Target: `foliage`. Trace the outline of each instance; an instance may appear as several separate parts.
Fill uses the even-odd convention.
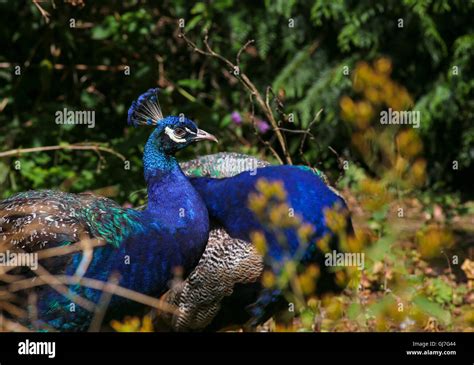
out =
[[[131,101],[148,88],[158,85],[162,90],[160,101],[165,114],[186,114],[220,139],[220,147],[198,144],[193,152],[183,151],[182,159],[219,150],[243,152],[277,162],[260,140],[274,142],[275,136],[261,110],[255,110],[257,129],[252,127],[253,116],[249,97],[227,66],[193,51],[178,35],[181,18],[187,36],[201,48],[206,33],[214,50],[232,61],[247,40],[255,40],[240,56],[240,66],[262,94],[270,85],[287,115],[294,115],[292,123],[284,118],[281,127],[297,132],[310,127],[314,136],[300,149],[300,133],[285,133],[290,153],[296,164],[308,163],[323,170],[345,192],[358,233],[358,240],[345,242],[347,251],[363,252],[369,257],[366,271],[345,273],[350,288],[341,296],[318,298],[311,296],[313,279],[319,275],[318,267],[295,270],[289,261],[280,278],[265,273],[263,280],[267,287],[294,288],[285,294],[298,304],[292,330],[468,330],[474,328],[472,305],[472,261],[467,256],[467,244],[472,237],[473,206],[465,201],[474,197],[469,171],[474,168],[474,61],[473,2],[460,0],[314,1],[283,0],[254,2],[230,0],[170,1],[46,1],[39,4],[49,15],[42,14],[32,1],[0,1],[2,52],[0,56],[0,152],[15,149],[94,142],[104,143],[125,156],[130,169],[118,157],[91,150],[79,151],[59,150],[0,157],[0,199],[26,189],[57,188],[66,191],[95,191],[125,204],[140,205],[144,202],[141,154],[149,130],[125,126],[127,111]],[[285,204],[280,187],[261,184],[261,197],[255,199],[253,208],[269,214],[270,224],[281,225]],[[420,128],[380,126],[379,112],[388,109],[421,111]],[[62,109],[95,111],[95,127],[55,124],[55,114]],[[151,330],[147,317],[113,324],[117,331]],[[302,242],[309,228],[296,221],[283,223],[301,227]],[[265,242],[256,232],[254,242],[264,254]],[[273,113],[278,114],[280,105],[272,100]],[[339,180],[341,161],[347,163]],[[274,143],[277,154],[284,152]]]
[[[414,97],[414,109],[422,112],[421,134],[426,150],[429,184],[434,188],[448,190],[462,188],[464,194],[470,193],[465,177],[473,162],[473,70],[472,2],[435,0],[421,2],[412,0],[381,2],[328,1],[320,0],[314,2],[284,1],[239,4],[233,0],[201,1],[193,4],[183,1],[151,3],[130,0],[123,2],[58,2],[53,9],[48,2],[41,4],[50,15],[48,23],[31,1],[13,1],[0,3],[2,21],[1,36],[11,47],[3,47],[0,70],[1,128],[0,139],[5,149],[90,141],[107,142],[131,160],[131,174],[120,174],[123,163],[107,157],[107,164],[97,169],[99,158],[92,153],[59,152],[20,156],[21,170],[12,169],[15,159],[2,160],[0,179],[3,197],[28,188],[59,186],[66,190],[96,189],[112,184],[108,176],[115,176],[119,200],[127,201],[127,192],[138,190],[142,183],[139,155],[147,131],[131,130],[125,126],[125,115],[130,102],[142,91],[157,84],[164,89],[161,102],[166,113],[175,114],[182,112],[197,120],[201,126],[217,133],[228,149],[258,154],[258,141],[251,129],[231,123],[229,115],[234,109],[244,114],[250,111],[249,99],[235,84],[235,79],[217,63],[192,53],[177,36],[177,19],[185,20],[185,30],[199,43],[204,30],[209,28],[211,44],[216,51],[231,59],[249,38],[257,41],[241,56],[241,66],[261,90],[271,84],[284,103],[286,112],[295,114],[294,128],[306,127],[321,107],[324,111],[312,130],[317,137],[304,148],[304,160],[319,165],[331,176],[337,175],[337,160],[326,146],[331,146],[349,159],[358,161],[349,148],[350,132],[340,117],[338,99],[351,89],[351,78],[360,60],[372,61],[382,55],[393,61],[393,76]],[[97,128],[54,124],[54,114],[65,107],[74,110],[95,110]],[[289,147],[294,154],[298,145],[298,135],[288,135]],[[459,170],[452,170],[453,159],[459,162]],[[122,66],[130,66],[130,75],[126,75]],[[21,74],[17,75],[13,66],[21,66]],[[398,28],[398,20],[403,19],[403,28]],[[342,73],[347,65],[350,75]]]

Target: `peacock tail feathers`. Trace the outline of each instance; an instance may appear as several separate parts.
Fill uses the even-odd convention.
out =
[[[249,155],[239,153],[227,152],[222,152],[218,153],[202,156],[192,160],[180,163],[180,166],[187,177],[203,177],[222,178],[231,177],[246,171],[252,171],[258,168],[266,167],[272,165],[268,162]],[[312,172],[318,176],[326,185],[330,186],[329,180],[323,172],[315,167],[301,165],[295,166],[297,167]]]
[[[86,193],[80,194],[73,194],[50,190],[29,191],[16,194],[0,202],[0,243],[6,244],[29,251],[35,251],[46,246],[68,244],[79,241],[83,236],[100,238],[117,247],[124,238],[133,230],[139,229],[138,213],[130,209],[124,209],[112,200]]]

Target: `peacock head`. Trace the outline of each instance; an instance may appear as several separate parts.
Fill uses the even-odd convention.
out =
[[[154,89],[150,89],[133,102],[128,112],[128,123],[133,126],[146,125],[155,126],[155,130],[150,137],[147,143],[147,149],[157,151],[169,155],[173,155],[180,150],[195,142],[207,140],[217,142],[217,138],[211,134],[199,129],[193,121],[183,116],[173,116],[163,117],[158,100],[158,96],[159,88]]]
[[[150,141],[155,144],[158,149],[166,154],[171,155],[193,143],[207,140],[217,142],[217,138],[213,135],[203,130],[199,129],[193,121],[185,117],[169,116],[162,120],[150,137]]]

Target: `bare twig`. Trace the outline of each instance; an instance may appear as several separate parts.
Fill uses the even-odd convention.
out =
[[[129,66],[125,65],[117,65],[113,66],[107,65],[97,65],[75,64],[71,65],[59,64],[54,64],[52,69],[58,70],[71,69],[81,71],[93,71],[116,72],[120,72],[125,70]],[[0,68],[10,68],[18,65],[16,63],[6,62],[0,62]],[[23,64],[27,67],[31,66],[28,61]]]
[[[30,330],[26,327],[16,322],[10,320],[6,318],[1,314],[0,315],[0,324],[2,324],[0,328],[1,329],[10,332],[30,332]]]
[[[76,294],[72,294],[66,286],[59,280],[40,265],[38,264],[37,270],[33,272],[43,281],[50,286],[59,293],[85,309],[91,312],[95,310],[95,304],[92,302]],[[14,283],[9,285],[16,285]],[[29,279],[30,281],[33,279]]]
[[[23,154],[38,152],[46,151],[61,150],[91,150],[95,152],[103,151],[114,155],[124,161],[126,160],[125,156],[114,150],[110,148],[102,146],[98,144],[73,144],[71,145],[62,145],[48,146],[28,148],[21,149],[17,149],[0,152],[0,158],[13,156],[17,156]]]
[[[270,122],[279,142],[281,148],[285,156],[286,163],[292,164],[292,160],[288,150],[284,135],[277,129],[278,125],[273,114],[273,112],[269,104],[264,99],[261,94],[245,73],[242,72],[237,64],[235,64],[229,60],[213,50],[209,43],[208,33],[204,36],[203,42],[205,46],[205,50],[200,48],[186,36],[184,32],[181,32],[178,36],[182,39],[196,52],[202,55],[216,58],[229,67],[231,72],[243,85],[252,96],[256,99],[257,103],[267,119]],[[247,44],[251,44],[250,40]],[[281,157],[277,160],[281,161]],[[239,58],[240,63],[240,55]]]
[[[44,2],[41,0],[32,0],[34,4],[37,8],[40,11],[41,15],[45,21],[46,24],[48,24],[50,19],[50,14],[39,5],[40,2]]]
[[[250,40],[246,42],[239,50],[236,57],[236,63],[237,67],[240,67],[240,59],[241,55],[249,46],[255,42],[255,40]]]
[[[83,277],[87,271],[88,268],[93,257],[93,250],[92,241],[90,238],[86,237],[81,237],[80,243],[81,242],[83,246],[83,250],[82,258],[79,264],[76,269],[75,275],[80,276],[78,277]]]
[[[107,283],[104,283],[104,287],[102,289],[102,294],[98,304],[95,311],[94,316],[89,327],[89,332],[98,332],[100,329],[102,324],[105,317],[106,311],[109,305],[111,300],[114,293],[114,288],[116,288],[119,281],[118,275],[112,274],[109,279]]]
[[[162,311],[171,313],[175,313],[176,309],[175,307],[155,298],[111,283],[107,286],[105,282],[98,280],[89,278],[63,275],[55,276],[55,277],[60,283],[68,285],[76,285],[78,284],[93,289],[107,291],[112,291],[114,295],[117,295]],[[7,292],[14,292],[48,284],[41,275],[36,280],[26,279],[8,285]]]
[[[344,170],[345,172],[344,165],[344,160],[333,147],[329,146],[328,145],[328,149],[335,155],[337,159],[338,165],[339,171],[340,169],[339,175],[334,185],[335,186],[337,185],[344,175]]]
[[[300,158],[304,161],[307,166],[312,167],[310,163],[308,162],[304,156],[303,149],[304,149],[304,145],[308,136],[311,138],[309,139],[314,139],[314,135],[310,132],[312,127],[317,120],[319,120],[319,117],[323,110],[324,109],[320,109],[317,113],[313,119],[309,124],[306,130],[307,133],[304,134],[301,140],[299,148],[299,152]]]
[[[23,309],[7,301],[0,301],[0,310],[5,311],[18,318],[27,318],[28,316],[28,312]]]
[[[307,130],[295,130],[284,128],[279,127],[278,130],[280,130],[288,133],[299,134],[306,134],[310,136],[310,137],[314,137],[312,133]]]
[[[56,256],[60,256],[84,250],[85,244],[81,241],[70,245],[65,246],[55,247],[38,251],[38,259],[43,259]],[[97,247],[105,245],[107,243],[103,240],[96,239],[88,242],[87,244],[91,247]]]
[[[28,316],[29,322],[33,325],[36,330],[38,329],[39,320],[38,320],[37,293],[33,291],[29,293],[28,294]]]
[[[286,120],[287,119],[287,115],[284,112],[284,106],[282,102],[279,97],[275,94],[272,87],[268,85],[267,90],[267,95],[266,97],[268,101],[269,99],[269,95],[271,94],[273,98],[276,102],[276,109],[279,114]]]
[[[270,150],[270,151],[280,164],[285,164],[279,155],[269,142],[263,139],[260,135],[258,129],[256,125],[255,116],[255,108],[252,94],[249,95],[251,107],[251,123],[253,126],[255,135],[256,135],[258,140],[268,149]]]

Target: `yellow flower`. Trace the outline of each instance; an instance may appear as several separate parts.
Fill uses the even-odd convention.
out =
[[[316,244],[319,249],[324,253],[328,253],[330,250],[329,243],[331,239],[330,235],[329,234],[325,234],[322,238],[318,240]]]
[[[364,207],[370,211],[376,211],[382,208],[390,199],[390,194],[387,189],[384,183],[370,178],[364,178],[360,183],[359,187],[362,194],[360,202]]]
[[[353,236],[349,236],[347,239],[347,250],[351,252],[361,252],[368,241],[368,238],[365,232],[361,231],[357,231],[355,235]]]
[[[358,128],[363,130],[369,127],[371,121],[373,117],[374,112],[372,107],[370,103],[365,101],[361,101],[356,104],[356,125]]]
[[[315,229],[313,225],[312,224],[304,223],[298,227],[297,232],[300,242],[307,242],[315,231]]]
[[[468,280],[474,280],[474,261],[470,261],[467,257],[461,266],[461,268],[464,272]]]
[[[306,268],[305,272],[298,277],[299,283],[302,291],[304,295],[308,295],[313,294],[316,288],[316,281],[320,274],[320,270],[319,266],[315,265],[311,265],[307,268]]]
[[[319,302],[317,298],[315,297],[310,297],[307,301],[307,305],[311,310],[316,311],[318,308],[318,304]]]
[[[347,274],[345,270],[340,270],[335,273],[335,279],[336,283],[339,287],[344,288],[346,287],[350,279]]]
[[[416,186],[421,186],[425,183],[426,179],[426,160],[419,158],[413,164],[410,171],[410,181]]]
[[[359,152],[363,155],[368,155],[371,153],[370,149],[369,138],[367,138],[367,133],[363,132],[354,132],[352,135],[351,139],[352,143]]]
[[[353,121],[355,118],[356,111],[355,109],[355,105],[352,99],[346,96],[343,96],[340,101],[340,106],[342,114],[342,118],[347,121]]]
[[[369,65],[365,62],[359,62],[356,66],[356,67],[353,80],[353,87],[355,91],[360,92],[363,90],[370,79],[373,78],[373,72]]]
[[[327,225],[333,232],[337,233],[341,233],[345,230],[346,226],[346,219],[345,215],[339,212],[335,209],[326,209],[324,213],[325,219]]]
[[[471,309],[469,309],[464,313],[462,317],[463,323],[464,323],[469,327],[467,328],[471,328],[471,331],[474,331],[474,311],[471,307]]]
[[[262,285],[266,288],[270,288],[274,286],[276,282],[276,279],[274,274],[270,271],[264,271],[263,275],[262,276]]]
[[[380,58],[374,62],[375,70],[379,73],[386,75],[388,75],[391,73],[392,69],[392,64],[390,60],[391,59],[385,58],[387,57],[384,57]]]
[[[386,332],[390,329],[390,325],[387,321],[385,317],[376,317],[375,322],[375,331],[380,332]]]
[[[300,221],[299,217],[295,215],[291,216],[289,215],[290,210],[287,204],[278,204],[273,206],[270,211],[269,217],[270,219],[270,223],[281,228],[288,228],[300,225]]]
[[[326,310],[327,316],[329,319],[336,320],[342,317],[343,313],[343,305],[340,298],[333,296],[327,296],[325,297],[324,297],[322,302],[323,306]]]
[[[442,254],[443,249],[451,247],[454,243],[454,237],[451,231],[436,225],[430,225],[425,229],[417,233],[417,237],[416,237],[419,248],[419,251],[422,257],[427,258],[431,258],[439,256]]]
[[[258,191],[264,195],[269,198],[274,197],[275,197],[279,200],[282,201],[286,199],[286,192],[281,181],[274,182],[270,182],[263,178],[262,178],[257,181],[257,182],[256,186]]]
[[[264,214],[265,208],[268,203],[268,201],[265,196],[254,193],[251,193],[249,197],[249,209],[254,212],[257,216],[262,216],[260,215]]]
[[[417,156],[422,152],[423,146],[422,142],[420,138],[416,132],[412,129],[408,129],[400,132],[397,136],[396,140],[398,148],[399,153],[403,156],[407,158],[411,158]]]
[[[252,244],[253,244],[257,251],[257,252],[263,256],[266,254],[267,250],[267,246],[266,239],[262,231],[255,231],[251,232],[250,236]]]
[[[145,315],[141,321],[139,317],[132,317],[128,316],[124,318],[123,322],[115,320],[111,321],[111,325],[114,330],[118,332],[153,332],[153,326],[151,316]]]
[[[365,97],[372,103],[375,104],[379,104],[383,99],[383,97],[380,91],[375,87],[368,87],[364,92]]]
[[[394,169],[393,173],[394,172],[395,173],[397,178],[400,179],[402,178],[409,165],[407,160],[404,158],[400,156],[397,156],[396,159]]]

